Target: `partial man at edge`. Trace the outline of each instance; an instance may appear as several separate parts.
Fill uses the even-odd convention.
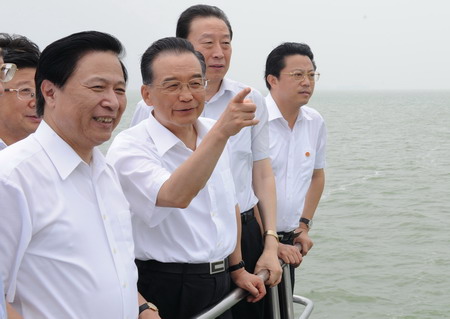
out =
[[[14,76],[16,70],[16,66],[13,64],[7,64],[9,65],[4,64],[3,57],[3,51],[1,47],[0,48],[0,97],[3,95],[4,91],[4,84],[2,83],[5,83],[11,80]],[[0,272],[0,290],[1,294],[0,299],[0,319],[5,319],[7,318],[6,307],[5,299],[3,291],[4,291],[3,286],[3,281]]]
[[[126,105],[126,70],[120,59],[123,50],[121,43],[116,38],[104,33],[89,31],[74,34],[51,43],[42,53],[36,71],[37,115],[44,117],[36,132],[0,152],[0,266],[0,272],[7,300],[23,318],[122,318],[138,318],[138,305],[145,300],[138,294],[136,286],[137,280],[129,205],[125,198],[114,170],[95,147],[109,139],[113,130],[119,122]],[[146,311],[139,318],[159,318],[157,312]]]
[[[4,85],[4,93],[0,98],[0,150],[18,141],[23,139],[36,130],[41,120],[36,113],[35,83],[34,78],[40,54],[38,46],[27,38],[23,36],[0,33],[0,46],[3,51],[5,63],[11,63],[15,64],[17,68],[14,78]]]
[[[245,128],[230,138],[231,154],[231,167],[242,219],[242,253],[246,269],[253,274],[265,269],[269,269],[270,276],[266,284],[274,286],[280,282],[282,273],[277,256],[278,242],[276,231],[276,202],[275,181],[270,162],[268,116],[264,98],[258,91],[253,89],[247,97],[257,105],[256,118],[260,121],[257,125]],[[207,102],[201,116],[217,120],[235,95],[248,86],[225,77],[230,65],[232,50],[231,44],[233,33],[230,22],[224,12],[215,6],[205,5],[194,5],[185,10],[180,16],[177,23],[176,36],[186,39],[192,43],[195,49],[204,55],[206,63],[206,76],[208,83],[206,90],[206,98]],[[264,309],[263,300],[255,304],[250,304],[243,301],[232,308],[235,316],[249,319],[263,317]],[[142,101],[137,105],[132,125],[148,118],[151,108]]]

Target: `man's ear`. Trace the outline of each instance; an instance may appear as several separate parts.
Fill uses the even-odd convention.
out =
[[[267,79],[267,82],[271,85],[269,86],[273,87],[277,86],[278,82],[278,78],[271,74],[269,74],[266,79]]]
[[[56,92],[56,85],[48,80],[44,80],[41,84],[41,91],[43,96],[45,100],[46,107],[54,108],[56,104],[56,97],[57,93]]]
[[[141,95],[143,99],[148,106],[153,106],[152,95],[150,91],[150,87],[149,86],[144,84],[144,85],[141,86]]]

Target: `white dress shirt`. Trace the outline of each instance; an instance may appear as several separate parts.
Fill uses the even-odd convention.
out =
[[[270,142],[270,154],[276,182],[277,196],[277,231],[292,231],[298,227],[300,218],[304,207],[305,197],[310,185],[312,176],[314,169],[320,169],[325,167],[326,130],[324,121],[321,115],[315,110],[306,106],[302,106],[298,117],[292,130],[289,128],[288,123],[283,117],[270,93],[266,98],[266,102],[269,114]]]
[[[230,146],[231,166],[238,202],[240,207],[241,213],[250,209],[256,205],[258,200],[254,193],[252,185],[252,178],[253,162],[264,159],[269,158],[269,140],[268,115],[264,97],[256,90],[252,89],[250,93],[246,98],[252,100],[257,106],[255,118],[259,120],[258,125],[243,128],[239,133],[229,139]],[[221,86],[218,92],[206,103],[202,116],[216,120],[218,119],[226,108],[228,104],[234,96],[248,86],[238,82],[225,78],[222,82]],[[140,101],[137,105],[131,125],[138,123],[148,117],[152,108],[146,105],[144,101]]]
[[[113,168],[107,164],[100,150],[94,149],[91,165],[86,164],[43,120],[35,133],[0,152],[0,275],[3,279],[7,299],[26,318],[74,318],[138,318],[137,281],[137,272],[134,262],[134,252],[129,205],[124,196]]]
[[[4,295],[3,282],[3,281],[0,276],[0,294],[1,292],[0,301],[0,319],[6,319],[6,307]]]
[[[193,151],[185,146],[182,141],[150,115],[147,120],[118,134],[108,151],[107,158],[115,167],[126,196],[131,206],[136,258],[143,260],[153,259],[162,262],[195,263],[213,262],[224,259],[234,251],[237,238],[237,229],[235,211],[236,200],[232,175],[229,166],[229,158],[226,147],[206,185],[185,209],[156,206],[157,195],[161,187],[171,174],[176,169],[192,155]],[[197,145],[199,145],[214,121],[200,117],[195,124],[198,134]]]

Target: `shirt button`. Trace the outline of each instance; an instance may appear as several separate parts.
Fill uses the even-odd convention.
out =
[[[106,220],[107,218],[107,217],[104,213],[102,216],[103,220]]]
[[[117,252],[116,248],[113,248],[113,253],[116,254]]]

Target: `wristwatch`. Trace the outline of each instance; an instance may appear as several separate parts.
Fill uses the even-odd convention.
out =
[[[300,223],[304,223],[307,226],[308,230],[312,228],[313,223],[312,219],[308,219],[303,217],[300,218]]]
[[[158,312],[158,308],[152,303],[151,302],[147,302],[139,306],[139,314],[140,314],[144,311],[148,309],[150,309],[156,312]]]

